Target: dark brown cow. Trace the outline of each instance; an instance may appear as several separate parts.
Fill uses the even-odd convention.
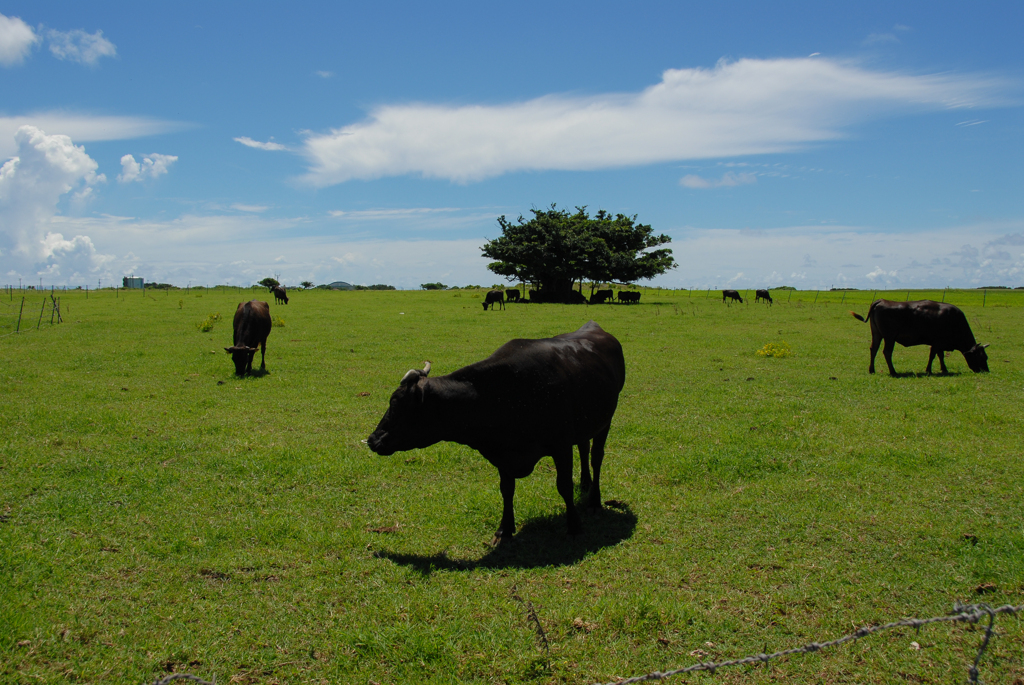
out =
[[[282,285],[277,285],[270,289],[275,298],[275,303],[281,303],[283,300],[284,304],[288,304],[288,298],[285,287]]]
[[[944,352],[957,350],[962,353],[970,369],[976,373],[989,371],[985,349],[989,345],[978,345],[964,313],[954,305],[927,300],[900,302],[881,299],[872,303],[865,318],[854,312],[850,312],[857,320],[870,322],[872,337],[870,356],[869,373],[875,373],[874,362],[879,347],[884,339],[883,353],[891,376],[897,375],[892,362],[892,353],[896,342],[906,347],[920,345],[930,345],[930,351],[926,372],[930,374],[934,358],[938,356],[942,373],[948,373],[944,360]]]
[[[516,339],[505,344],[488,358],[440,377],[428,378],[429,368],[408,371],[391,397],[388,410],[366,442],[373,452],[385,456],[401,451],[427,447],[441,441],[459,442],[476,450],[499,470],[503,512],[493,543],[512,539],[515,532],[513,502],[516,480],[530,475],[541,458],[552,455],[556,467],[556,488],[565,503],[570,535],[581,533],[582,523],[574,505],[572,445],[581,449],[581,465],[586,464],[584,452],[588,447],[593,480],[587,468],[581,475],[581,484],[589,483],[588,504],[593,509],[601,508],[600,473],[609,429],[626,376],[622,346],[592,320],[576,331],[546,339]],[[531,416],[529,428],[509,430],[504,422],[507,416]]]
[[[764,289],[757,289],[755,295],[755,303],[756,303],[763,299],[764,300],[771,305],[773,305],[773,300],[768,290]]]
[[[724,289],[726,290],[722,290],[723,296],[723,302],[726,302],[727,299],[732,300],[738,301],[743,304],[743,300],[739,294],[737,290]]]
[[[254,300],[249,302],[240,303],[236,310],[233,321],[233,346],[225,349],[232,356],[236,371],[236,375],[241,376],[252,373],[252,363],[257,347],[261,348],[261,371],[265,371],[265,358],[266,340],[271,330],[272,324],[268,303]]]
[[[490,305],[492,311],[495,303],[501,304],[501,309],[505,309],[503,290],[492,290],[487,293],[483,304],[483,309],[486,311]]]
[[[601,290],[597,290],[592,297],[589,304],[598,304],[610,302],[614,299],[614,291],[610,289],[605,289]]]
[[[505,291],[505,297],[507,302],[519,302],[521,297],[519,289],[511,289]]]

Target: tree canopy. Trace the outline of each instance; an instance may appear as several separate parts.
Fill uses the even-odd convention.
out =
[[[258,281],[258,284],[271,289],[279,285],[281,285],[276,278],[268,277]]]
[[[619,282],[628,283],[651,278],[677,266],[669,248],[658,248],[672,241],[667,235],[656,235],[650,225],[638,224],[636,216],[612,215],[601,209],[592,218],[585,207],[577,207],[573,214],[552,204],[547,210],[532,209],[533,219],[527,220],[520,216],[515,223],[502,216],[497,219],[503,235],[488,242],[481,248],[483,255],[495,260],[488,265],[489,269],[512,282],[520,281],[537,285],[545,299],[556,301],[571,301],[573,284],[589,280],[595,283]]]

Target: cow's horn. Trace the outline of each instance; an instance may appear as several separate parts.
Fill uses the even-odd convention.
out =
[[[429,360],[425,361],[425,366],[423,370],[423,375],[425,376],[429,375],[429,374],[431,367],[431,363]]]
[[[400,382],[400,385],[404,385],[410,382],[414,382],[419,379],[420,372],[414,369],[410,369],[403,377]]]
[[[981,346],[983,350],[984,349],[986,348],[991,344],[986,344]]]

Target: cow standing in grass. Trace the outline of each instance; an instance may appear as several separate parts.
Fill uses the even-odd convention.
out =
[[[286,288],[282,285],[277,285],[270,289],[275,298],[275,303],[281,303],[288,304],[289,299],[286,293]]]
[[[241,376],[252,373],[252,363],[257,348],[261,348],[261,364],[260,371],[265,371],[265,358],[266,340],[271,330],[272,324],[268,303],[255,300],[248,302],[240,303],[237,308],[233,320],[233,346],[224,350],[231,355],[236,368],[236,375]]]
[[[606,440],[625,378],[623,351],[618,341],[591,320],[576,331],[545,339],[516,339],[505,344],[488,358],[440,377],[428,378],[430,363],[422,370],[409,370],[391,397],[388,410],[366,442],[373,452],[385,456],[401,451],[427,447],[443,440],[473,447],[499,470],[504,515],[491,544],[512,540],[515,530],[513,503],[516,479],[530,475],[541,458],[551,455],[555,461],[557,490],[565,502],[569,533],[576,536],[583,528],[573,500],[573,444],[581,448],[581,464],[585,462],[583,450],[592,439],[589,456],[594,475],[591,482],[588,469],[581,478],[584,485],[589,481],[589,507],[601,508],[600,473]],[[528,428],[509,430],[505,422],[507,416],[531,416]]]
[[[521,297],[519,289],[510,289],[505,291],[505,297],[508,302],[519,302]]]
[[[768,290],[764,289],[757,289],[755,295],[755,304],[761,300],[765,300],[768,304],[773,305],[773,300]]]
[[[892,353],[896,342],[906,347],[920,345],[930,345],[930,350],[926,373],[931,374],[933,359],[938,356],[942,373],[948,373],[944,360],[944,352],[957,350],[962,353],[970,369],[976,373],[989,371],[985,349],[988,345],[977,344],[966,317],[962,311],[954,305],[927,300],[900,302],[881,299],[874,301],[870,306],[866,317],[850,312],[857,320],[870,322],[872,337],[870,352],[869,374],[875,372],[874,364],[877,351],[884,339],[883,354],[892,377],[897,375],[892,362]]]
[[[727,300],[736,301],[743,304],[743,300],[738,291],[729,289],[722,290],[723,296],[723,302],[726,302]]]
[[[491,290],[486,295],[483,303],[483,309],[486,311],[490,305],[492,311],[495,303],[500,304],[501,309],[505,309],[503,290]]]

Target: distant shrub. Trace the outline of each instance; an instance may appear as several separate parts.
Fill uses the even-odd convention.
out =
[[[439,282],[433,283],[426,283],[420,285],[421,289],[428,290],[444,290],[448,288],[448,286],[444,284]]]
[[[178,303],[179,307],[179,309],[182,309],[183,307],[183,299],[179,299]]]
[[[395,286],[383,284],[375,284],[368,286],[358,285],[354,286],[354,290],[396,290]]]
[[[221,317],[219,313],[212,313],[203,321],[196,324],[197,328],[200,332],[208,332],[212,330],[215,324]]]
[[[756,352],[757,356],[764,357],[787,357],[791,355],[791,347],[784,341],[777,343],[768,343]]]
[[[285,327],[285,322],[282,317],[274,316],[272,319],[272,327]]]

